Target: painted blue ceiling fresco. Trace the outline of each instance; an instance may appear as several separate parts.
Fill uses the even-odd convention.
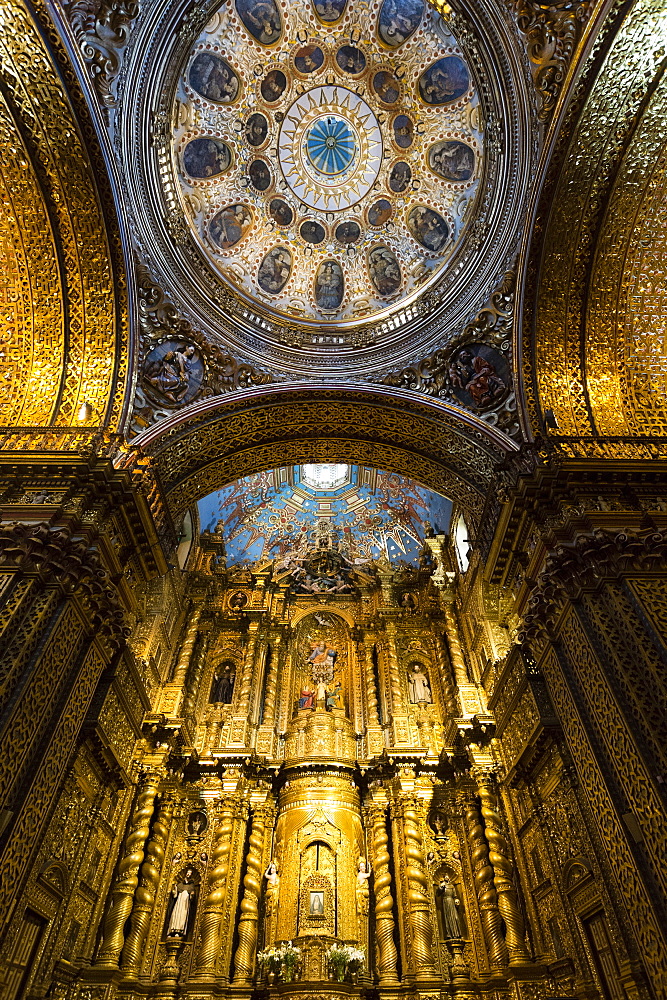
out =
[[[223,533],[228,565],[263,562],[312,547],[322,531],[334,540],[338,549],[352,562],[361,563],[384,556],[394,564],[417,565],[425,536],[432,529],[437,533],[448,531],[451,512],[451,501],[407,478],[363,466],[320,464],[275,469],[241,479],[199,501],[200,529]]]

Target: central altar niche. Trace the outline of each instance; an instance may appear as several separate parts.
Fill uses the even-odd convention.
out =
[[[292,666],[291,721],[287,727],[286,746],[286,759],[337,760],[350,763],[356,756],[356,741],[351,719],[355,717],[357,695],[351,669],[351,645],[348,623],[334,612],[323,610],[307,614],[297,625],[290,649]]]
[[[334,942],[353,943],[367,950],[368,940],[368,910],[360,902],[357,877],[360,859],[367,858],[360,812],[359,792],[353,781],[351,769],[334,765],[324,769],[295,768],[290,770],[280,795],[274,842],[275,857],[280,875],[279,898],[275,919],[267,928],[265,945],[280,941],[293,940],[303,952],[302,980],[321,981],[328,976],[325,953]]]

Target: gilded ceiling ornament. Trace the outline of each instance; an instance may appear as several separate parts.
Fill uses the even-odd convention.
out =
[[[128,43],[133,24],[139,14],[140,6],[138,0],[65,0],[63,5],[72,30],[88,68],[96,94],[102,104],[113,108],[116,104],[114,85],[122,66],[123,53]]]
[[[533,77],[540,101],[539,117],[542,122],[548,121],[555,107],[578,43],[595,4],[592,0],[575,1],[565,0],[551,4],[539,3],[534,0],[515,0],[513,6],[519,29],[525,37]]]

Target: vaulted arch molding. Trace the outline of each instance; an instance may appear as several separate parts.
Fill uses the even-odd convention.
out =
[[[120,237],[104,163],[75,74],[44,11],[34,17],[22,4],[6,0],[0,13],[0,114],[4,155],[0,178],[3,188],[3,270],[4,282],[3,378],[0,387],[0,417],[3,427],[31,429],[35,448],[85,449],[101,428],[115,431],[120,427],[128,362],[128,326],[127,289]],[[39,435],[39,428],[49,428],[48,436]],[[4,446],[12,448],[12,436],[7,437]]]
[[[667,267],[664,218],[667,204],[665,130],[667,103],[665,52],[667,37],[664,16],[652,3],[639,3],[610,18],[611,37],[601,37],[589,74],[583,77],[572,99],[579,116],[564,132],[566,139],[556,151],[532,235],[532,246],[523,280],[526,291],[522,326],[525,391],[533,432],[549,437],[564,455],[631,458],[664,456],[667,445],[663,381],[665,355],[661,331],[664,327],[664,278]]]
[[[295,384],[289,388],[270,386],[233,397],[211,399],[145,432],[133,440],[133,449],[149,457],[174,519],[204,494],[239,477],[278,466],[316,461],[345,461],[369,464],[414,478],[460,503],[478,522],[499,461],[518,450],[514,442],[476,418],[442,404],[415,401],[408,392],[341,388],[330,385]]]

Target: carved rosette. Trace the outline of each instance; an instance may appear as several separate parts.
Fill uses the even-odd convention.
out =
[[[375,804],[366,809],[367,821],[372,830],[373,862],[375,898],[375,933],[377,953],[377,968],[380,987],[397,983],[397,952],[394,940],[393,900],[391,890],[390,856],[388,849],[388,836],[386,824],[386,812],[383,806]]]
[[[144,845],[149,833],[149,827],[160,778],[159,774],[153,773],[145,776],[138,790],[135,806],[130,822],[130,828],[125,840],[123,856],[120,860],[115,882],[111,890],[110,906],[104,922],[101,947],[97,963],[97,967],[117,968],[124,941],[124,927],[132,909],[134,894],[139,882],[138,876],[140,867],[144,859]]]

